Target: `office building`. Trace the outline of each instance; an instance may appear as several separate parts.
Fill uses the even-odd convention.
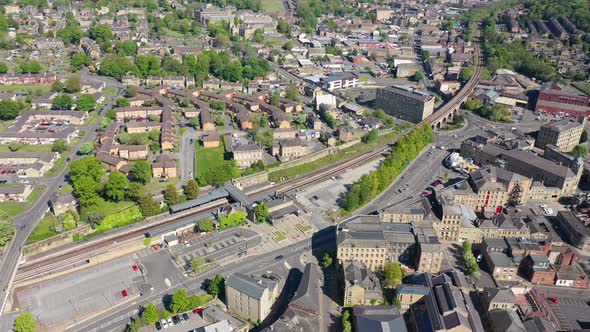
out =
[[[392,86],[394,87],[378,88],[374,107],[383,109],[386,113],[398,118],[414,123],[419,123],[433,113],[434,107],[434,96],[414,90],[403,88],[404,87]]]

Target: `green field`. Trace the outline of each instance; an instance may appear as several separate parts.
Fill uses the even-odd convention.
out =
[[[224,163],[225,151],[223,145],[215,148],[199,148],[196,154],[196,177],[202,175],[209,169],[214,168],[218,168]]]
[[[45,189],[45,187],[36,187],[31,193],[28,198],[26,202],[0,202],[0,210],[3,210],[11,216],[15,216],[24,212],[30,208],[37,201],[39,197]]]
[[[9,86],[5,85],[4,86],[0,86],[0,91],[3,92],[26,92],[30,90],[31,91],[35,94],[39,95],[47,92],[51,89],[51,85],[36,85],[32,86],[22,85],[13,85]]]
[[[397,136],[397,133],[390,133],[390,134],[379,136],[375,141],[368,144],[363,143],[359,143],[328,156],[319,159],[315,161],[292,167],[285,169],[272,172],[268,174],[269,181],[273,181],[275,182],[282,181],[281,178],[285,178],[285,180],[299,176],[317,169],[323,167],[327,166],[345,159],[354,157],[371,150],[378,146],[391,141]]]
[[[134,202],[124,201],[118,202],[106,201],[101,198],[98,205],[87,208],[82,208],[80,213],[81,219],[85,221],[89,213],[96,212],[100,212],[107,216],[111,215],[116,213],[127,209],[134,205]]]
[[[27,244],[37,242],[58,234],[54,231],[51,228],[57,220],[57,219],[52,213],[48,212],[45,215],[37,225],[26,241]]]
[[[117,88],[110,86],[108,86],[104,88],[104,94],[108,96],[112,96],[112,97],[116,95],[117,93]]]
[[[0,121],[0,132],[4,132],[14,121],[15,120],[11,120],[7,121]]]
[[[584,83],[578,82],[580,83],[573,83],[574,86],[581,91],[589,95],[590,95],[590,83]]]
[[[133,206],[128,209],[112,214],[108,214],[102,222],[96,229],[96,230],[100,232],[105,232],[117,228],[123,227],[134,223],[140,220],[143,220],[143,217],[137,206]]]
[[[272,13],[283,13],[285,10],[282,0],[264,0],[266,1],[262,1],[262,7],[263,11],[269,12]]]
[[[65,160],[67,159],[68,153],[62,153],[60,157],[53,167],[47,172],[45,173],[43,177],[52,177],[61,172],[65,166]]]
[[[50,144],[26,144],[16,152],[50,152],[51,150],[52,145]],[[0,152],[13,152],[8,148],[8,144],[0,144]]]

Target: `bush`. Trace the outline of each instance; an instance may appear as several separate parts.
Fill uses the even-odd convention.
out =
[[[130,207],[131,208],[106,216],[101,223],[96,229],[100,231],[106,231],[117,228],[132,224],[143,218],[143,217],[137,206]]]
[[[225,217],[221,217],[219,221],[220,223],[220,227],[222,230],[235,227],[244,225],[247,223],[246,216],[247,216],[246,212],[234,212]]]

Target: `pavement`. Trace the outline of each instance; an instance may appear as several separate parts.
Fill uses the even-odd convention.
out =
[[[21,251],[26,239],[43,216],[49,209],[48,205],[49,197],[55,192],[59,190],[59,187],[65,183],[65,177],[69,170],[69,162],[63,170],[57,175],[51,178],[43,179],[43,183],[49,188],[40,195],[37,201],[30,209],[14,218],[14,222],[16,229],[16,233],[13,239],[6,245],[2,254],[0,265],[0,313],[4,312],[4,308],[9,292],[11,283],[21,256]],[[71,147],[71,151],[77,151],[82,143],[94,141],[97,135],[96,130],[100,121],[95,124],[90,126],[83,126],[81,129],[86,131],[86,134],[75,146]],[[85,79],[93,80],[97,79],[102,81],[106,80],[108,86],[113,86],[118,87],[117,96],[121,90],[120,84],[109,79],[95,76],[88,76],[87,72],[82,71],[81,76]],[[102,115],[114,105],[114,97],[111,101],[106,103],[98,112]],[[70,163],[80,158],[77,154],[70,155]]]

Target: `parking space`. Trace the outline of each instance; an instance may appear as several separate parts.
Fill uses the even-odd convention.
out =
[[[32,312],[38,319],[40,326],[53,326],[59,323],[78,321],[89,315],[93,315],[139,295],[139,286],[145,282],[140,271],[134,271],[132,267],[136,262],[129,256],[118,259],[37,284],[15,290],[15,307]],[[125,290],[127,296],[123,297],[122,290]]]
[[[152,324],[141,329],[140,332],[153,332],[157,331],[176,332],[185,332],[205,326],[209,324],[201,318],[199,314],[195,314],[191,312],[184,314],[187,319],[183,318],[183,322],[179,323],[175,325],[174,320],[170,326],[166,322],[167,327],[165,328],[161,327],[163,323],[156,324]],[[160,325],[160,329],[156,328]]]

